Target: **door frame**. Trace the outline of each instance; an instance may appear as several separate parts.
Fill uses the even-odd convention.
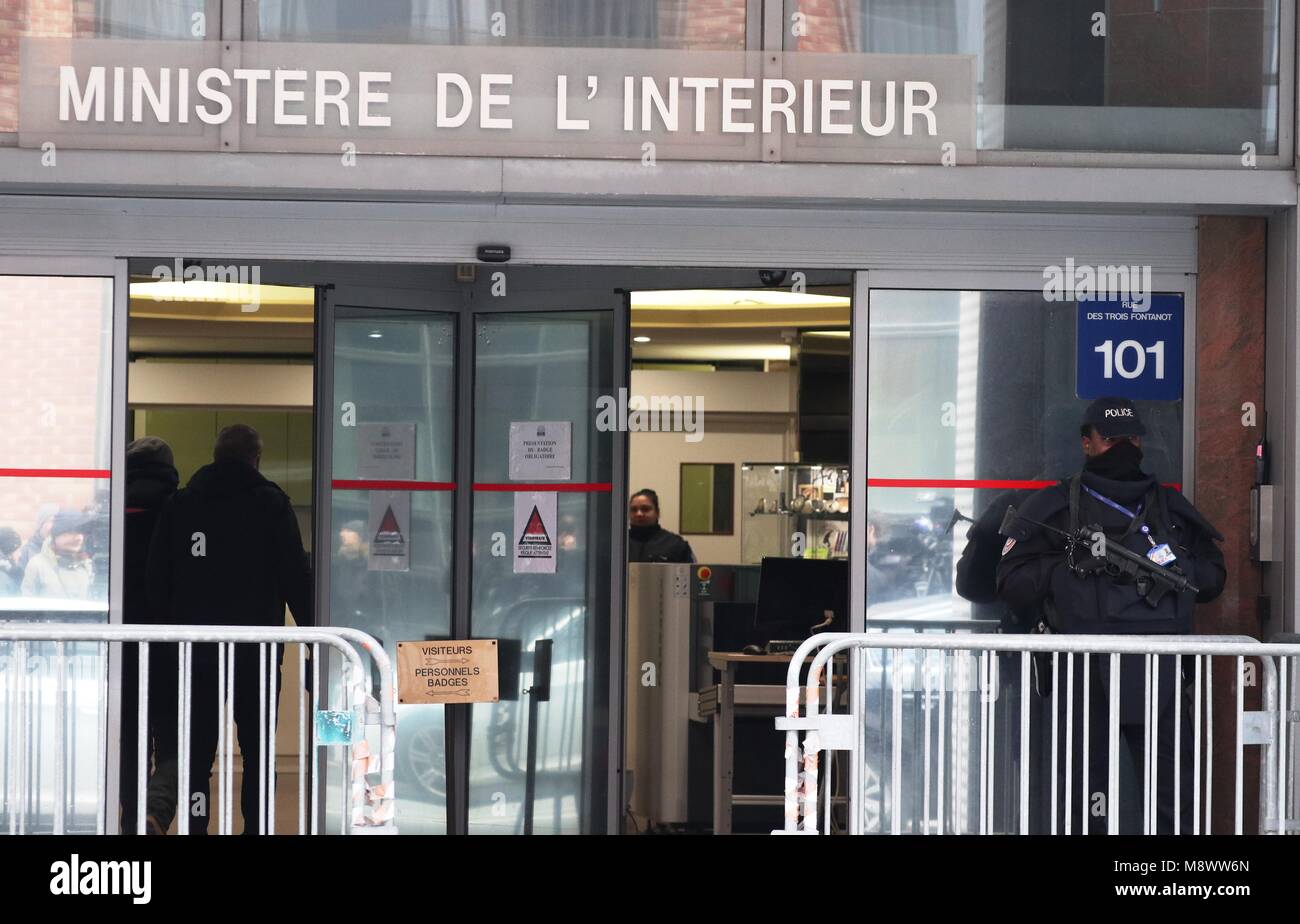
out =
[[[115,626],[122,623],[125,558],[125,455],[128,415],[127,384],[129,369],[128,342],[129,285],[128,262],[125,258],[87,257],[6,257],[0,257],[0,275],[25,276],[60,276],[110,278],[114,284],[112,290],[109,419],[102,423],[108,428],[110,457],[110,562],[107,623]],[[98,833],[116,833],[119,788],[121,716],[121,643],[109,643],[107,654],[107,697],[100,705],[105,721],[101,754],[105,761],[99,769],[99,786],[105,797],[99,802]]]
[[[474,386],[477,315],[606,310],[612,313],[611,373],[615,387],[628,376],[627,300],[613,285],[603,286],[599,269],[583,268],[583,285],[575,286],[571,268],[477,264],[474,282],[456,283],[453,265],[405,267],[399,275],[382,266],[264,264],[264,280],[272,284],[314,284],[317,290],[314,403],[314,538],[317,612],[323,625],[328,619],[329,555],[333,537],[328,515],[331,495],[329,469],[333,455],[332,426],[321,425],[321,414],[333,412],[333,323],[335,307],[345,306],[454,315],[456,323],[455,470],[452,540],[457,549],[473,548]],[[591,708],[586,709],[584,753],[600,762],[604,807],[587,806],[585,816],[592,831],[609,831],[621,816],[624,568],[609,568],[608,683],[587,692],[587,704],[607,702],[608,718],[605,748],[597,748]],[[448,834],[467,833],[470,721],[467,709],[453,708],[445,711]],[[468,639],[472,633],[472,562],[468,554],[453,557],[451,637]],[[627,492],[626,434],[615,430],[611,455],[613,498]],[[624,512],[620,501],[610,504],[611,562],[625,558]],[[493,273],[506,272],[506,294],[495,298],[491,293]],[[604,558],[592,557],[588,567],[599,568]]]
[[[476,333],[474,316],[509,313],[609,310],[613,311],[612,387],[631,387],[631,292],[635,290],[763,287],[755,269],[736,267],[471,264],[477,273],[473,283],[452,283],[454,267],[448,264],[394,267],[390,265],[263,263],[263,282],[319,286],[316,326],[316,419],[332,399],[332,369],[326,360],[333,352],[332,306],[341,304],[457,314],[456,490],[452,540],[465,549],[472,545],[473,397]],[[620,832],[625,802],[626,569],[612,564],[626,560],[626,512],[623,501],[628,493],[628,433],[617,429],[612,435],[613,471],[610,534],[608,673],[604,687],[608,730],[603,774],[604,812],[589,805],[586,814],[590,831]],[[447,717],[448,833],[463,833],[467,828],[469,723],[455,716],[463,710],[449,710]],[[468,556],[456,559],[453,581],[452,637],[471,637],[472,571]],[[329,587],[328,556],[322,553],[332,542],[327,516],[318,515],[314,524],[317,570],[317,612],[325,614]],[[317,419],[315,493],[317,511],[328,511],[327,464],[332,457],[332,428],[321,427]],[[853,285],[853,270],[808,269],[809,285]],[[506,273],[506,295],[491,295],[492,275]],[[593,735],[595,723],[587,721],[585,732]],[[586,754],[596,753],[589,739]]]
[[[853,471],[863,473],[864,489],[867,474],[869,401],[868,386],[870,335],[870,297],[873,290],[909,289],[955,291],[1043,291],[1044,271],[988,270],[907,270],[871,269],[857,272],[854,286],[853,387]],[[1153,267],[1152,286],[1155,291],[1182,294],[1184,301],[1183,351],[1182,493],[1194,501],[1196,426],[1196,273],[1171,271],[1157,264]],[[850,557],[851,561],[850,632],[865,631],[867,583],[866,552],[866,498],[863,503],[851,505]]]

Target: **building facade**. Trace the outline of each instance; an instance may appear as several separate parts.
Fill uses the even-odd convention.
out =
[[[291,341],[294,303],[261,287],[305,290],[310,347],[262,350],[301,361],[278,386],[297,397],[230,399],[229,406],[268,415],[310,409],[309,419],[264,418],[307,454],[308,475],[285,454],[281,475],[314,537],[321,614],[390,641],[427,637],[515,639],[525,661],[534,638],[554,638],[571,702],[553,709],[550,822],[556,830],[618,831],[624,814],[623,734],[627,668],[624,498],[641,484],[632,433],[597,427],[594,401],[634,384],[633,334],[672,329],[671,319],[639,325],[631,291],[768,288],[844,297],[849,376],[842,404],[802,412],[842,420],[849,478],[867,498],[847,514],[851,624],[861,626],[875,604],[868,559],[879,523],[939,508],[977,509],[998,489],[1060,476],[1072,463],[1085,372],[1140,400],[1153,425],[1147,458],[1224,532],[1229,590],[1199,613],[1201,631],[1266,638],[1297,629],[1297,335],[1296,20],[1291,0],[1167,3],[1004,0],[588,0],[400,2],[26,0],[0,11],[0,518],[26,538],[45,505],[97,510],[105,521],[89,612],[120,622],[125,448],[145,415],[208,403],[148,363],[151,337],[184,317],[134,285],[193,279],[258,287],[258,305],[232,308]],[[512,763],[527,735],[506,702],[459,707],[408,733],[426,741],[422,806],[407,806],[411,828],[490,831],[519,818],[523,780]],[[349,406],[367,423],[414,420],[415,459],[405,471],[412,556],[430,550],[405,584],[375,585],[383,613],[363,601],[347,611],[331,551],[344,524],[368,519],[372,480],[347,418]],[[554,516],[571,562],[554,575],[519,573],[488,549],[513,528],[514,496],[537,487],[511,469],[511,422],[570,421],[573,456]],[[958,603],[942,580],[922,594],[939,612]],[[483,245],[509,247],[508,263],[483,262]],[[758,410],[732,396],[735,428]],[[366,351],[386,337],[387,359]]]

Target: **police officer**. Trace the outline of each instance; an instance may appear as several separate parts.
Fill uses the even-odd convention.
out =
[[[1085,461],[1082,471],[1031,496],[1008,522],[997,574],[998,593],[1017,613],[1038,612],[1046,632],[1089,634],[1191,634],[1194,604],[1212,601],[1222,592],[1226,576],[1223,557],[1215,541],[1224,538],[1182,495],[1142,470],[1141,438],[1147,432],[1132,401],[1122,398],[1099,398],[1088,407],[1079,432]],[[1081,656],[1074,659],[1073,775],[1069,811],[1074,831],[1086,830],[1106,831],[1109,754],[1109,656],[1091,656],[1088,702],[1084,703]],[[1189,831],[1192,784],[1191,725],[1185,703],[1175,703],[1174,659],[1159,658],[1159,685],[1153,692],[1157,710],[1157,833],[1173,833],[1174,722],[1182,720],[1181,831]],[[1121,833],[1140,833],[1141,789],[1136,787],[1144,760],[1146,668],[1142,655],[1121,658],[1119,717],[1121,775],[1119,817]],[[1084,527],[1091,537],[1101,530],[1107,543],[1116,543],[1185,578],[1198,590],[1178,592],[1146,577],[1117,574],[1092,552],[1100,543],[1070,543],[1058,531],[1074,534]],[[1059,673],[1051,686],[1064,750],[1066,659],[1061,657]],[[1086,780],[1082,760],[1083,726],[1087,726],[1089,750]],[[1046,831],[1046,820],[1039,817],[1033,827]],[[1057,764],[1064,771],[1064,753]]]

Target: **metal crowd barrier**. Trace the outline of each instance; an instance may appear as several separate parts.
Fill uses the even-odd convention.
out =
[[[1231,794],[1232,830],[1244,833],[1246,770],[1259,773],[1258,832],[1300,832],[1296,770],[1300,698],[1294,678],[1300,666],[1300,640],[1266,644],[1238,636],[1104,636],[877,633],[825,633],[808,639],[793,656],[787,676],[786,716],[775,721],[785,736],[784,829],[772,833],[878,833],[1211,834],[1214,829],[1214,797]],[[1215,715],[1215,677],[1236,703],[1227,716]],[[1231,723],[1231,748],[1215,738],[1216,721]],[[837,662],[846,664],[850,683],[831,686]],[[1246,689],[1259,699],[1259,709],[1246,709]],[[847,774],[836,762],[847,752]],[[834,814],[845,804],[847,818]]]
[[[235,645],[258,645],[258,767],[244,766],[242,773],[258,773],[258,833],[275,832],[277,709],[273,669],[281,646],[297,645],[303,686],[298,695],[298,834],[320,834],[321,747],[340,746],[347,756],[339,769],[340,834],[396,834],[393,774],[396,724],[394,675],[388,654],[374,638],[350,628],[20,624],[0,622],[0,797],[0,829],[10,833],[116,833],[118,806],[106,805],[109,759],[107,654],[114,643],[138,643],[137,738],[120,746],[136,748],[137,779],[120,781],[120,787],[135,786],[136,814],[121,823],[146,834],[150,706],[150,653],[164,645],[176,646],[175,748],[156,753],[157,771],[174,757],[177,834],[189,834],[191,766],[194,644],[216,644],[218,737],[214,794],[210,798],[220,834],[233,834],[235,724]],[[340,683],[321,701],[322,648],[340,658]],[[89,724],[94,723],[93,743],[87,743]],[[369,656],[373,677],[360,652]],[[307,654],[311,648],[310,685]]]

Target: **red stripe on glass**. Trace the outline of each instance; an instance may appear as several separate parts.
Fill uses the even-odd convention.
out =
[[[1057,481],[1019,480],[966,479],[908,479],[868,478],[868,487],[891,488],[934,488],[938,489],[973,488],[980,488],[1010,490],[1019,489],[1037,489],[1054,485]]]
[[[1056,485],[1059,481],[1023,480],[968,479],[911,479],[867,478],[868,487],[886,488],[977,489],[993,489],[1004,490],[1039,489]],[[1181,483],[1166,483],[1165,486],[1181,492]]]
[[[501,492],[612,492],[612,483],[475,483],[472,489],[476,491]]]
[[[405,480],[352,480],[336,479],[331,482],[333,490],[380,490],[403,491],[452,491],[455,487],[454,483],[450,482],[409,481]]]
[[[89,469],[36,469],[0,468],[0,477],[21,478],[70,478],[93,479],[109,479],[111,475],[111,470]]]

